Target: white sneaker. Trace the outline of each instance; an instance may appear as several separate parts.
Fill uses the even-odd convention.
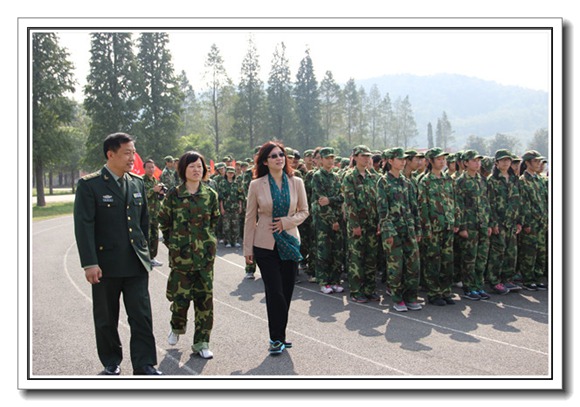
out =
[[[224,246],[227,248],[231,248],[232,247],[231,244],[229,244],[229,243]]]
[[[330,285],[323,285],[325,286],[321,286],[320,289],[321,292],[327,294],[332,294],[333,292],[333,290]]]
[[[235,243],[235,247],[237,248],[241,247],[240,243]]]
[[[151,264],[153,267],[158,266],[162,266],[163,264],[163,263],[158,261],[155,259],[151,259]]]
[[[344,288],[340,285],[332,285],[331,288],[334,292],[340,293],[344,291]]]
[[[206,359],[212,359],[213,357],[213,353],[207,348],[202,348],[198,353],[201,358]]]
[[[247,274],[246,272],[245,279],[255,279],[254,273],[248,272]]]
[[[173,346],[177,344],[179,339],[179,334],[174,333],[172,330],[171,330],[168,336],[168,341],[169,345]]]

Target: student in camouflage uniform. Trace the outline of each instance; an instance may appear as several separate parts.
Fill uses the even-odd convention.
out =
[[[490,248],[487,266],[487,277],[494,292],[501,295],[522,289],[513,282],[516,271],[517,249],[517,236],[521,231],[521,222],[520,211],[521,201],[518,178],[511,168],[512,155],[508,150],[500,149],[495,152],[495,165],[487,181],[490,206],[490,213],[492,232],[490,239]]]
[[[244,185],[243,181],[244,179],[244,175],[249,165],[247,161],[240,161],[240,172],[236,174],[236,181],[240,190],[242,194],[242,210],[239,216],[239,223],[240,239],[244,240],[243,239],[243,234],[246,205],[246,194],[244,190]]]
[[[393,302],[394,309],[400,312],[410,310],[419,310],[423,307],[417,302],[417,295],[419,280],[420,263],[418,242],[422,239],[417,214],[415,193],[410,182],[402,173],[406,163],[407,156],[402,148],[391,148],[386,155],[388,166],[388,172],[377,181],[377,207],[379,218],[380,232],[387,262],[387,268],[388,284]]]
[[[303,267],[303,271],[308,277],[308,282],[318,282],[315,275],[316,255],[316,233],[313,217],[308,217],[303,223],[307,235],[303,236],[301,231],[302,244],[300,245],[306,249],[306,256],[303,255],[307,261],[306,263],[307,267]],[[307,167],[311,167],[304,177],[304,183],[308,201],[311,211],[312,195],[312,180],[314,173],[319,170],[319,153],[321,148],[319,147],[313,150],[306,150],[305,155],[305,159],[307,159]]]
[[[155,164],[152,159],[148,159],[144,164],[145,173],[143,179],[147,196],[147,205],[149,212],[149,218],[150,222],[149,226],[149,249],[152,266],[161,266],[164,264],[155,259],[158,253],[159,233],[159,225],[158,216],[161,205],[161,201],[164,195],[164,192],[161,185],[153,175],[155,170]]]
[[[337,174],[332,171],[335,154],[333,148],[325,147],[319,150],[322,164],[319,170],[315,172],[312,178],[311,212],[316,233],[315,243],[316,249],[315,274],[320,286],[320,291],[326,294],[339,293],[344,292],[341,283],[341,277],[342,263],[341,259],[342,243],[342,232],[340,224],[342,219],[342,209],[343,197],[341,193],[341,185]]]
[[[245,197],[244,202],[245,207],[247,203],[247,198],[250,184],[254,176],[254,169],[256,165],[257,165],[255,161],[257,158],[261,146],[256,146],[253,151],[253,165],[249,166],[242,176],[242,187],[243,193]],[[245,265],[245,279],[249,279],[251,280],[255,278],[256,267],[256,263],[255,262]],[[242,229],[246,228],[245,227],[245,215],[246,209],[244,209],[244,223],[242,223]]]
[[[522,227],[522,231],[519,235],[518,248],[518,272],[523,278],[523,287],[529,291],[545,290],[548,288],[541,281],[545,271],[546,251],[546,232],[548,228],[548,209],[544,182],[537,173],[544,157],[538,152],[534,150],[529,150],[522,157],[520,184]]]
[[[376,205],[376,184],[377,180],[368,170],[372,153],[366,145],[359,145],[352,150],[356,166],[345,173],[342,183],[342,192],[344,196],[344,206],[347,233],[345,237],[348,249],[348,276],[351,301],[362,303],[370,301],[379,301],[380,297],[376,292],[376,282],[375,278],[377,263],[378,239],[377,235],[378,227],[378,215]]]
[[[240,247],[239,238],[239,216],[242,210],[242,202],[244,198],[243,192],[238,182],[236,182],[235,167],[226,167],[226,174],[223,182],[220,183],[220,187],[218,195],[219,197],[220,212],[222,216],[226,248],[234,247]]]
[[[457,178],[456,187],[456,197],[459,208],[459,238],[464,240],[464,245],[462,255],[463,282],[464,297],[471,300],[490,299],[484,288],[484,276],[486,269],[489,247],[489,238],[491,234],[490,219],[490,210],[488,198],[486,181],[479,173],[482,157],[474,150],[466,150],[462,156],[465,166],[465,171]]]
[[[226,164],[223,162],[217,162],[214,167],[215,172],[208,178],[212,181],[219,198],[219,192],[221,189],[221,185],[225,180]],[[219,243],[224,243],[224,238],[223,217],[220,217],[217,224],[216,229],[216,235]]]
[[[169,345],[175,345],[181,335],[186,333],[188,308],[193,301],[195,316],[194,331],[192,350],[203,358],[210,359],[214,355],[209,349],[210,336],[213,325],[213,278],[217,242],[216,244],[215,228],[220,215],[217,193],[201,181],[207,176],[208,170],[203,157],[199,153],[191,151],[184,154],[179,160],[178,171],[183,183],[168,192],[159,215],[160,226],[165,244],[169,250],[169,263],[171,270],[167,285],[166,297],[171,303],[171,328],[168,339]]]
[[[465,239],[460,238],[456,232],[454,239],[453,247],[454,255],[454,278],[453,276],[454,285],[461,288],[463,287],[462,279],[463,277],[462,264],[463,266],[462,255],[464,251]],[[459,151],[455,153],[455,171],[450,175],[455,187],[457,179],[464,171],[463,156],[463,151]],[[459,204],[456,200],[456,206],[459,210]]]
[[[444,172],[447,161],[445,156],[449,155],[437,146],[428,150],[425,155],[428,161],[427,171],[419,183],[418,187],[419,191],[418,204],[420,212],[422,235],[422,250],[424,254],[420,260],[425,263],[424,287],[427,291],[427,297],[430,304],[441,306],[454,304],[452,289],[454,267],[453,256],[453,244],[455,233],[459,230],[456,225],[458,213],[455,203],[455,195],[454,184],[450,176]]]
[[[165,168],[164,168],[160,177],[160,182],[166,186],[168,190],[174,187],[178,184],[176,181],[174,165],[175,159],[169,155],[164,158],[165,164]]]

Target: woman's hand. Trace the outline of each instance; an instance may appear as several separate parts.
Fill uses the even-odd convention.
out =
[[[253,264],[253,255],[248,255],[246,256],[245,257],[245,262],[248,266],[249,265]]]
[[[274,218],[272,223],[270,225],[272,232],[273,233],[281,233],[283,230],[283,224],[281,218]]]

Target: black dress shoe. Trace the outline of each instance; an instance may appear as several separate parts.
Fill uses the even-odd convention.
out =
[[[146,365],[144,366],[138,370],[134,370],[133,374],[136,375],[162,375],[162,372],[156,369],[154,366],[150,365]]]
[[[101,375],[120,375],[120,372],[121,370],[119,365],[108,365],[110,366],[106,366],[102,372]]]

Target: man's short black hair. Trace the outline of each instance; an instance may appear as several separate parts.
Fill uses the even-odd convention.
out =
[[[109,150],[114,152],[118,151],[122,144],[126,144],[127,143],[135,141],[131,136],[125,133],[120,132],[118,133],[114,133],[107,136],[104,141],[103,148],[105,158],[108,159],[107,154]]]

